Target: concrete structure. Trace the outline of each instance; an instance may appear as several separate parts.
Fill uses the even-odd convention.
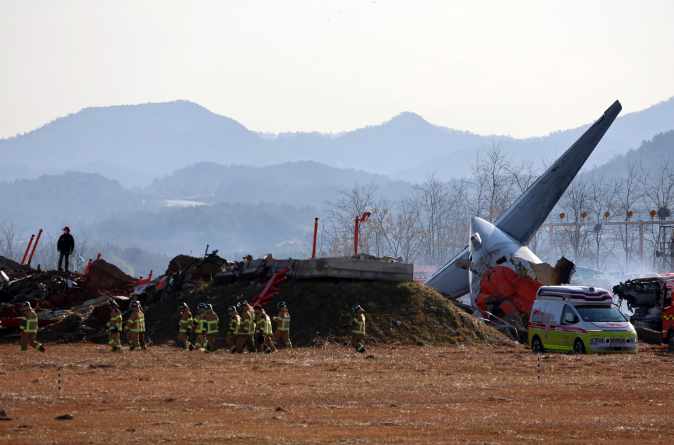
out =
[[[259,276],[264,273],[269,277],[275,273],[289,267],[291,270],[286,274],[289,278],[296,279],[334,278],[354,280],[370,280],[413,281],[413,264],[345,258],[317,258],[304,260],[288,259],[279,260],[271,259],[260,259],[251,261],[247,263],[241,274],[243,278],[248,277]]]

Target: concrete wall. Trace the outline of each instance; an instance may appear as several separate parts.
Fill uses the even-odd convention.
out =
[[[322,278],[337,278],[361,280],[413,281],[413,265],[411,264],[371,261],[343,258],[320,258],[304,260],[276,260],[267,264],[271,269],[271,274],[290,266],[289,277],[297,279]]]

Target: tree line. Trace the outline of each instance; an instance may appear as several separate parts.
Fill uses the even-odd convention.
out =
[[[357,185],[339,191],[339,199],[325,202],[317,245],[318,256],[353,256],[355,217],[371,211],[368,222],[359,224],[359,251],[380,257],[386,256],[417,264],[441,266],[467,247],[470,217],[475,216],[493,222],[531,185],[551,162],[542,161],[542,168],[537,168],[532,161],[517,163],[512,161],[512,155],[499,143],[494,142],[491,147],[484,147],[477,152],[468,177],[445,181],[433,174],[428,175],[423,183],[410,185],[401,196],[394,198],[383,196],[374,184]],[[639,271],[638,226],[604,225],[610,221],[651,220],[651,211],[655,211],[655,220],[672,220],[671,210],[674,205],[674,164],[670,158],[663,158],[655,166],[645,167],[635,155],[622,174],[607,176],[594,170],[577,175],[545,222],[579,222],[583,225],[554,228],[554,261],[563,255],[572,260],[575,264],[600,270],[625,273]],[[669,242],[672,232],[655,225],[646,225],[644,233],[644,245],[646,270],[666,272],[672,267],[669,259],[656,257],[655,252],[662,243]],[[528,245],[544,262],[549,258],[548,227],[541,227]],[[305,253],[310,254],[312,232],[305,235]]]

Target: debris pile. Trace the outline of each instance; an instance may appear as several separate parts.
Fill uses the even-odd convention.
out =
[[[104,304],[112,298],[119,300],[119,305],[125,308],[138,280],[125,274],[117,267],[100,259],[93,262],[87,275],[54,271],[18,270],[4,270],[0,284],[0,326],[4,328],[16,328],[20,326],[21,306],[24,301],[28,301],[37,312],[39,326],[55,326],[40,331],[40,338],[44,341],[79,341],[99,331],[109,318],[108,311]],[[10,338],[18,334],[14,332],[9,334]]]
[[[38,339],[44,342],[105,341],[105,324],[109,319],[109,309],[105,303],[112,298],[116,299],[126,321],[131,300],[139,300],[145,309],[146,340],[156,344],[175,341],[179,315],[178,304],[185,301],[194,310],[199,302],[211,303],[221,320],[221,327],[226,326],[228,307],[243,299],[265,307],[272,316],[278,301],[286,301],[293,317],[290,332],[293,343],[300,345],[321,345],[330,342],[346,343],[350,335],[347,325],[351,316],[350,308],[357,303],[366,308],[368,319],[368,343],[380,343],[432,345],[465,343],[512,344],[503,335],[457,308],[434,290],[412,282],[412,266],[369,258],[326,258],[307,260],[277,260],[270,254],[258,259],[248,256],[239,261],[230,262],[218,256],[216,251],[199,258],[181,254],[171,260],[165,273],[157,277],[140,281],[127,275],[115,266],[100,259],[92,263],[87,275],[34,271],[6,270],[7,278],[0,286],[0,322],[7,334],[0,337],[17,340],[20,317],[20,304],[29,300],[38,313],[40,328]],[[393,271],[401,277],[397,281],[373,278]],[[215,343],[224,346],[226,331],[222,328]]]
[[[0,270],[31,270],[30,266],[22,265],[19,263],[0,255]]]
[[[537,291],[542,285],[559,285],[569,283],[571,276],[575,270],[572,262],[562,257],[554,268],[546,263],[535,264],[520,260],[516,266],[513,262],[497,261],[500,265],[487,269],[482,276],[480,283],[479,292],[476,297],[476,304],[479,309],[500,318],[506,323],[512,323],[519,328],[527,325],[529,314],[535,300]]]

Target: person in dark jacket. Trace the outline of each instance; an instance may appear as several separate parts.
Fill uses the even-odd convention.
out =
[[[69,273],[69,256],[73,253],[75,245],[74,238],[70,234],[70,230],[67,225],[63,230],[64,232],[59,239],[57,243],[57,249],[60,253],[58,264],[58,271],[62,271],[62,263],[65,258],[65,271]]]

